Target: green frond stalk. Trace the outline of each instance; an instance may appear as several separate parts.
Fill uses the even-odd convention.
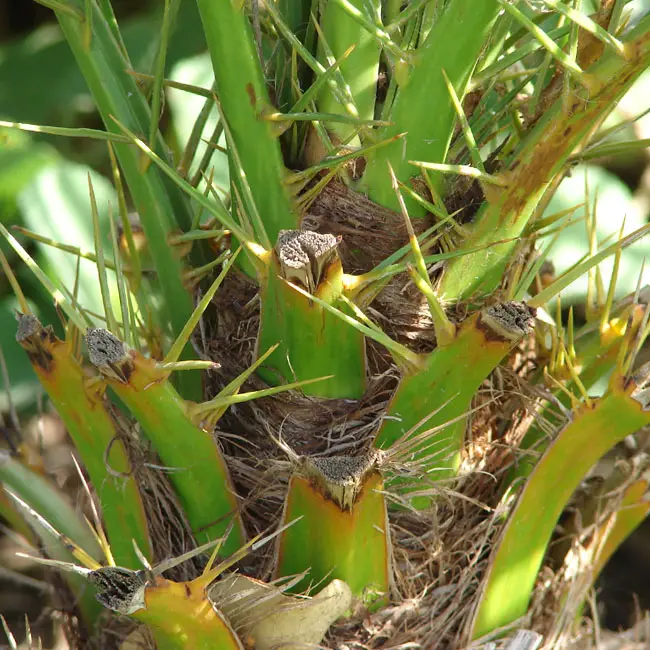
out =
[[[231,552],[242,544],[244,533],[237,502],[226,465],[216,442],[210,433],[191,420],[188,407],[168,379],[168,371],[161,370],[156,362],[127,347],[107,330],[89,329],[85,335],[90,361],[100,372],[105,382],[110,386],[138,420],[164,465],[169,468],[169,479],[177,493],[196,539],[201,543],[221,537],[231,526],[233,531],[223,545],[226,552]]]
[[[598,90],[590,93],[582,86],[573,89],[571,106],[566,107],[563,98],[557,99],[522,142],[507,168],[496,174],[506,185],[502,188],[484,188],[486,200],[476,216],[469,235],[463,244],[467,247],[505,240],[511,241],[491,248],[490,255],[472,254],[450,262],[442,278],[437,294],[443,299],[451,301],[465,298],[479,291],[486,293],[493,291],[501,279],[508,258],[511,254],[517,239],[536,211],[538,204],[549,185],[562,170],[573,151],[583,143],[597,123],[609,114],[620,98],[650,63],[650,35],[644,34],[636,38],[630,38],[625,44],[627,59],[621,59],[618,55],[606,54],[590,70],[590,74],[598,83]]]
[[[265,114],[274,110],[269,100],[263,73],[243,3],[229,1],[216,3],[211,0],[198,0],[198,5],[213,66],[219,99],[235,149],[241,165],[241,170],[234,166],[231,151],[230,156],[231,178],[243,196],[241,173],[255,198],[256,208],[262,220],[264,232],[255,231],[258,244],[265,246],[276,240],[280,230],[298,227],[298,219],[284,181],[286,174],[279,143],[279,133],[272,122],[265,120]]]
[[[88,380],[81,365],[75,356],[70,341],[62,341],[55,336],[51,327],[45,327],[32,315],[24,314],[19,316],[17,340],[26,351],[39,380],[66,426],[97,493],[113,555],[120,564],[134,569],[142,565],[133,547],[134,540],[145,557],[151,558],[152,550],[148,532],[145,510],[124,442],[121,438],[117,422],[112,415],[101,391],[88,385]]]
[[[298,459],[298,467],[291,479],[284,506],[283,523],[299,520],[279,536],[276,553],[276,577],[305,573],[305,577],[294,585],[297,590],[334,578],[343,580],[350,586],[353,595],[373,609],[387,603],[392,576],[388,523],[382,476],[377,466],[377,455],[371,454],[366,457],[355,458],[347,456],[312,459]]]
[[[195,648],[205,650],[216,647],[226,650],[244,650],[235,633],[206,597],[206,588],[222,566],[210,571],[216,551],[211,558],[204,574],[189,582],[173,582],[162,577],[163,571],[174,567],[186,560],[199,555],[215,544],[211,542],[185,554],[179,558],[168,560],[155,567],[136,571],[113,565],[102,567],[82,560],[80,565],[73,563],[39,560],[43,564],[51,566],[90,583],[96,590],[96,598],[103,606],[124,616],[129,616],[148,624],[158,648],[166,650],[188,650]]]
[[[365,340],[361,333],[311,299],[295,290],[290,282],[305,288],[309,294],[347,312],[347,307],[339,301],[344,289],[344,276],[341,262],[336,249],[339,242],[335,236],[304,231],[282,231],[275,248],[264,255],[267,269],[261,291],[261,321],[257,347],[259,353],[279,344],[258,373],[264,380],[273,385],[294,379],[301,381],[323,377],[331,377],[304,388],[305,393],[322,397],[358,399],[363,395],[366,383]]]
[[[549,559],[558,569],[558,577],[571,576],[571,579],[556,580],[556,596],[562,608],[560,615],[573,622],[573,629],[578,629],[583,614],[587,610],[594,583],[618,546],[643,520],[650,510],[650,504],[647,500],[647,459],[640,457],[625,460],[619,457],[614,469],[599,480],[584,481],[575,498],[574,506],[563,513],[559,524],[564,534],[555,539],[549,550]]]
[[[320,31],[322,36],[319,40],[318,58],[326,68],[346,53],[350,47],[354,48],[341,64],[339,69],[350,94],[357,118],[371,121],[374,117],[381,45],[375,36],[353,16],[357,13],[373,25],[381,13],[381,2],[377,0],[366,2],[362,0],[328,0],[325,4],[320,20]],[[348,114],[346,107],[342,106],[329,87],[325,86],[321,92],[318,101],[319,110],[336,114]],[[353,145],[359,145],[359,138],[352,139],[356,130],[353,125],[339,124],[331,124],[331,129],[339,142],[346,142]]]
[[[482,595],[473,618],[471,638],[478,638],[517,619],[525,614],[547,546],[560,515],[573,493],[590,469],[608,450],[631,434],[650,423],[650,411],[648,407],[647,381],[650,368],[645,366],[632,378],[617,376],[612,380],[608,393],[600,399],[594,401],[592,409],[584,406],[574,413],[572,420],[557,437],[537,464],[521,494],[492,556],[482,590]]]
[[[389,404],[386,416],[376,435],[374,446],[386,450],[401,442],[408,443],[408,439],[418,435],[418,424],[425,421],[427,429],[439,428],[430,438],[420,441],[410,452],[413,460],[419,460],[430,481],[453,476],[459,467],[466,426],[465,419],[457,419],[468,411],[478,388],[518,341],[530,331],[535,312],[522,303],[506,303],[487,308],[472,316],[460,325],[453,340],[446,345],[438,348],[429,354],[420,370],[403,376],[398,387]],[[441,426],[450,421],[455,421],[447,427]]]
[[[234,573],[222,575],[248,554],[266,544],[283,531],[285,527],[266,537],[256,536],[225,560],[213,566],[223,540],[216,540],[152,567],[136,571],[113,565],[101,567],[91,560],[80,560],[81,564],[37,558],[31,558],[42,564],[56,568],[95,587],[97,600],[107,608],[123,616],[129,616],[147,625],[159,650],[241,650],[252,646],[259,650],[288,650],[293,647],[317,647],[332,623],[351,608],[352,598],[349,586],[339,580],[334,580],[313,598],[299,598],[282,594],[291,584],[271,585]],[[215,547],[201,575],[190,581],[175,582],[161,577],[164,572],[213,548]]]
[[[227,650],[244,650],[244,647],[226,619],[207,599],[202,581],[197,587],[191,583],[177,583],[158,576],[155,583],[147,587],[144,593],[146,606],[133,614],[135,619],[147,624],[152,631],[158,650],[212,650],[216,648]]]
[[[464,0],[451,0],[423,43],[406,61],[395,62],[395,72],[399,88],[389,116],[392,126],[379,130],[382,138],[407,132],[404,142],[396,142],[371,154],[361,183],[370,198],[381,205],[398,210],[396,197],[391,187],[387,162],[393,168],[398,179],[408,185],[411,178],[418,175],[418,171],[408,161],[417,160],[444,164],[456,120],[456,111],[449,95],[445,73],[461,103],[464,98],[470,78],[499,12],[499,3],[495,0],[482,0],[478,3],[469,3]],[[424,216],[425,208],[409,199],[407,203],[409,214],[413,217]],[[438,194],[442,188],[442,175],[425,171]]]

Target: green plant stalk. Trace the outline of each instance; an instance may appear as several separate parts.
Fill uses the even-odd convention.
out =
[[[508,335],[495,329],[486,313],[479,312],[463,322],[452,341],[445,346],[439,347],[426,357],[423,367],[417,372],[403,376],[397,389],[388,406],[387,415],[377,433],[374,444],[378,448],[388,449],[408,435],[410,439],[420,433],[414,429],[426,419],[426,429],[440,427],[468,411],[473,397],[482,383],[497,366],[524,332],[513,331]],[[430,438],[419,443],[411,451],[413,460],[421,460],[426,472],[437,471],[429,478],[438,479],[454,475],[459,467],[466,425],[464,418],[432,433]]]
[[[320,23],[322,33],[334,59],[338,59],[353,45],[354,49],[340,65],[340,71],[350,91],[358,117],[362,120],[372,120],[374,117],[378,71],[381,47],[377,39],[349,15],[336,0],[330,0],[325,4]],[[319,110],[325,113],[348,115],[347,111],[340,103],[329,86],[325,85],[318,99]],[[359,140],[350,140],[356,130],[353,124],[332,124],[330,128],[336,135],[339,140],[359,145]],[[369,4],[377,16],[381,14],[381,1],[374,0],[370,3],[359,0],[351,0],[351,4],[372,23],[375,17],[368,15]],[[321,41],[319,41],[318,59],[325,67],[329,67],[329,61]]]
[[[120,565],[134,569],[141,568],[141,562],[134,550],[133,540],[147,559],[152,559],[152,549],[149,537],[145,509],[124,443],[119,437],[115,422],[110,413],[101,391],[88,385],[84,370],[75,357],[70,342],[57,339],[51,328],[45,328],[32,316],[23,314],[20,318],[18,341],[26,351],[36,375],[66,426],[82,462],[96,490],[113,556]]]
[[[152,165],[143,172],[141,156],[133,146],[115,142],[114,149],[144,229],[163,295],[162,309],[166,322],[160,324],[165,328],[169,327],[174,337],[180,332],[193,307],[191,298],[183,285],[182,264],[166,241],[177,227],[190,230],[192,217],[187,198]],[[113,28],[106,20],[97,4],[92,2],[92,38],[88,48],[84,36],[84,24],[60,11],[55,12],[62,30],[93,97],[108,132],[124,136],[115,119],[137,133],[148,134],[151,118],[150,109],[135,80],[128,72],[130,65],[114,36]],[[201,383],[199,373],[185,373],[182,377],[181,389],[185,398],[198,400],[201,396]],[[166,151],[161,137],[157,139],[159,152]],[[184,358],[192,358],[191,347],[187,346]]]
[[[603,333],[598,330],[576,340],[576,358],[573,363],[581,383],[587,390],[612,370],[615,366],[620,349],[627,337],[624,323],[619,318],[611,321],[607,332]],[[529,476],[536,466],[536,458],[544,452],[548,445],[543,442],[547,435],[535,419],[527,430],[517,451],[523,453],[504,480],[504,490],[515,481]],[[571,408],[570,397],[559,388],[553,391],[554,396],[565,408]],[[643,307],[635,313],[632,324],[634,332],[637,328],[643,316]],[[577,388],[573,380],[566,383],[566,389],[573,393]],[[550,405],[543,409],[539,415],[540,420],[545,420],[545,410],[555,408]],[[536,452],[534,457],[524,452],[532,449]]]
[[[47,521],[57,530],[98,560],[102,557],[101,549],[86,523],[81,521],[68,501],[64,499],[57,487],[44,477],[31,470],[2,451],[0,457],[0,486],[7,487],[31,508]],[[66,580],[72,592],[77,599],[80,610],[86,623],[92,625],[101,614],[102,609],[84,579],[76,575],[67,575]],[[27,524],[40,540],[47,557],[64,562],[74,562],[75,559],[64,541],[38,522],[29,518]]]
[[[154,360],[143,357],[139,352],[133,351],[112,366],[98,368],[108,384],[138,420],[164,465],[170,468],[169,479],[174,487],[197,542],[202,543],[221,537],[233,522],[232,532],[222,546],[226,553],[234,552],[244,541],[244,531],[228,470],[217,444],[209,432],[194,423],[189,416],[188,406],[168,380],[168,372],[160,370]]]
[[[650,509],[650,502],[647,498],[648,480],[638,476],[630,481],[630,470],[638,469],[624,462],[617,464],[604,480],[592,486],[576,505],[575,509],[568,518],[560,523],[563,533],[561,539],[556,539],[549,550],[549,562],[559,567],[558,572],[571,574],[573,579],[563,580],[558,584],[559,590],[553,595],[560,604],[562,615],[568,621],[571,616],[577,629],[584,620],[584,611],[588,606],[588,597],[602,570],[618,547],[645,519]],[[579,541],[580,558],[576,564],[575,549],[575,541]],[[607,517],[602,514],[603,506],[608,510]],[[576,576],[575,565],[579,567]]]
[[[150,626],[157,648],[164,650],[205,650],[216,648],[227,650],[244,650],[233,629],[223,616],[208,593],[209,586],[224,572],[246,556],[249,552],[268,542],[275,534],[262,539],[259,534],[241,547],[232,555],[215,566],[216,555],[222,548],[223,538],[209,542],[179,556],[164,560],[156,566],[137,571],[113,565],[100,566],[91,558],[79,556],[79,563],[43,561],[43,563],[85,580],[95,587],[97,600],[108,609],[122,616],[130,616]],[[204,553],[213,550],[205,569],[196,579],[183,582],[174,582],[161,577],[164,572]],[[271,650],[271,645],[258,644],[255,638],[255,647],[261,650]],[[345,594],[338,589],[341,600],[345,605]],[[245,627],[250,628],[250,621]],[[36,518],[36,513],[30,513]]]
[[[280,344],[257,374],[270,385],[278,385],[287,381],[300,381],[322,377],[331,378],[303,387],[305,394],[327,398],[359,399],[364,394],[366,382],[365,339],[363,334],[297,291],[280,275],[281,271],[275,253],[269,253],[268,272],[263,281],[261,292],[261,313],[257,349],[260,354],[279,342]],[[342,291],[342,267],[338,258],[327,270],[327,279],[322,282],[320,288],[335,295]],[[347,313],[347,307],[334,298],[318,295],[323,292],[317,289],[315,296],[322,297]]]
[[[594,401],[592,407],[584,405],[549,447],[528,480],[494,550],[471,627],[471,638],[475,639],[512,622],[525,614],[545,552],[557,521],[573,493],[591,467],[610,449],[627,436],[650,423],[650,411],[632,395],[637,385],[634,380],[625,380],[619,376],[612,381],[609,392],[602,398]]]
[[[400,86],[390,114],[392,125],[380,130],[381,140],[407,131],[404,142],[398,141],[371,154],[361,184],[373,201],[399,212],[398,202],[390,182],[388,162],[400,181],[410,186],[409,179],[420,174],[408,161],[415,160],[444,163],[457,116],[450,98],[443,72],[445,71],[461,103],[472,73],[499,11],[498,0],[482,0],[476,3],[469,3],[465,0],[451,0],[410,62],[397,62],[395,72]],[[423,216],[426,209],[412,199],[405,197],[409,215],[413,217]],[[440,193],[443,179],[439,172],[423,172],[428,174],[433,185]]]
[[[157,650],[245,650],[243,646],[226,620],[212,605],[205,595],[202,582],[197,586],[194,582],[177,583],[158,577],[153,585],[149,586],[145,592],[146,608],[133,613],[133,618],[148,625],[155,639]]]
[[[508,167],[496,175],[506,184],[504,188],[484,187],[487,199],[479,211],[464,246],[474,246],[508,239],[508,242],[492,247],[489,255],[471,254],[450,262],[439,285],[438,294],[441,299],[453,301],[465,298],[479,290],[485,293],[493,291],[501,280],[505,266],[520,235],[535,211],[538,203],[548,186],[563,169],[568,159],[574,151],[589,135],[594,125],[611,111],[629,88],[650,63],[650,34],[643,35],[625,44],[628,59],[624,60],[613,54],[605,54],[601,60],[589,70],[593,85],[600,84],[599,90],[590,94],[582,87],[572,88],[570,107],[562,97],[557,100],[523,141]]]
[[[283,593],[291,583],[272,585],[233,572],[226,576],[220,575],[247,554],[249,549],[267,543],[275,534],[261,541],[259,536],[252,540],[235,555],[213,568],[214,553],[202,575],[191,581],[175,583],[160,577],[165,565],[176,566],[181,558],[189,559],[208,549],[203,547],[155,567],[148,575],[128,574],[122,569],[102,571],[108,582],[101,594],[106,605],[121,614],[129,614],[148,625],[160,649],[179,650],[209,649],[242,650],[246,647],[264,650],[316,647],[332,623],[351,609],[352,595],[349,587],[340,580],[333,580],[313,598],[307,599]],[[121,599],[109,598],[118,593]],[[94,583],[96,573],[89,576]]]
[[[257,241],[262,245],[275,241],[280,230],[298,227],[298,219],[284,181],[286,174],[275,124],[263,119],[265,113],[274,110],[269,100],[264,78],[243,3],[233,1],[217,2],[210,0],[197,0],[198,6],[213,67],[220,103],[247,182],[255,199],[257,210],[262,218],[266,233],[256,232]],[[231,169],[236,183],[241,184],[231,164]]]
[[[375,471],[364,479],[362,490],[351,509],[343,509],[332,499],[327,496],[308,478],[295,474],[291,479],[284,509],[283,524],[299,519],[295,524],[283,532],[278,541],[276,568],[276,576],[288,576],[309,570],[307,576],[296,585],[296,589],[305,588],[310,584],[316,585],[335,578],[343,580],[349,585],[354,595],[373,608],[387,604],[390,582],[390,551],[387,514],[381,473]]]

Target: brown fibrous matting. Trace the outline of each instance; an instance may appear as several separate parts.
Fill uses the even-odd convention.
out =
[[[461,476],[453,482],[431,484],[431,492],[437,496],[430,510],[421,512],[390,508],[390,518],[395,585],[392,605],[374,614],[350,618],[331,628],[324,647],[395,648],[404,643],[419,643],[424,648],[458,649],[466,640],[466,628],[494,541],[501,530],[501,514],[494,511],[499,502],[498,483],[493,474],[511,463],[511,448],[526,428],[519,426],[537,397],[528,390],[526,379],[534,369],[534,341],[524,341],[477,395],[474,406],[487,405],[473,413]],[[280,439],[299,455],[360,455],[369,447],[399,380],[399,371],[384,349],[370,341],[367,345],[369,387],[361,400],[327,400],[309,397],[295,391],[232,406],[220,420],[216,436],[225,453],[237,491],[241,496],[245,522],[251,534],[277,527],[292,466],[276,439]],[[338,183],[332,183],[311,207],[302,227],[343,236],[340,252],[345,272],[365,272],[409,241],[402,217],[376,206]],[[211,397],[253,363],[259,322],[259,300],[256,287],[245,275],[232,271],[215,297],[212,314],[207,314],[193,341],[199,356],[219,362],[220,369],[208,373],[207,398]],[[435,348],[435,335],[426,303],[406,274],[395,276],[367,310],[367,314],[388,333],[419,353]],[[270,548],[265,556],[251,558],[244,569],[262,579],[270,577]],[[242,388],[242,392],[267,387],[254,375]],[[420,232],[431,224],[424,220],[415,227]]]

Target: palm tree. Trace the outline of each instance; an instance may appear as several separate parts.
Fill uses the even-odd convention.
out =
[[[544,209],[574,161],[600,155],[604,120],[650,62],[650,13],[631,25],[622,0],[603,0],[590,12],[587,2],[484,0],[360,0],[196,1],[216,79],[213,88],[181,87],[206,102],[184,150],[175,152],[158,129],[165,89],[165,57],[180,1],[166,0],[156,63],[150,77],[132,69],[110,1],[48,0],[98,107],[104,132],[40,126],[45,133],[106,139],[118,198],[119,224],[110,219],[112,247],[103,251],[93,182],[89,182],[89,216],[95,225],[96,251],[75,253],[96,262],[105,313],[96,315],[77,302],[75,290],[40,272],[13,235],[0,225],[3,235],[56,298],[67,322],[63,337],[33,315],[7,263],[2,262],[21,302],[17,337],[74,441],[94,508],[85,520],[17,448],[0,458],[4,514],[24,529],[44,563],[64,572],[59,588],[74,596],[67,624],[78,647],[230,648],[383,647],[461,648],[519,634],[515,647],[559,647],[578,636],[588,645],[587,594],[605,561],[647,514],[644,456],[622,457],[598,488],[581,482],[601,457],[650,422],[646,369],[634,366],[649,325],[642,291],[615,301],[616,272],[607,290],[595,266],[646,234],[646,227],[597,248],[556,279],[548,269],[549,242],[572,220],[572,211],[549,215]],[[591,276],[584,326],[563,318],[557,297],[576,277]],[[565,518],[561,544],[553,532],[581,484],[580,517]],[[215,154],[227,156],[229,188],[214,183]],[[590,387],[611,372],[604,395],[591,397]],[[211,110],[220,115],[216,131],[206,131]],[[196,154],[202,137],[211,141],[207,155]]]

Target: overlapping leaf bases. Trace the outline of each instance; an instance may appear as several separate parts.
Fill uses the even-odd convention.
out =
[[[647,461],[641,433],[650,422],[647,367],[635,367],[650,315],[642,286],[622,301],[615,300],[618,269],[626,248],[648,234],[647,226],[598,243],[592,208],[585,217],[591,253],[555,279],[548,269],[553,246],[541,246],[575,220],[572,210],[550,215],[543,211],[577,155],[601,142],[603,121],[650,63],[650,15],[630,26],[621,0],[602,0],[590,14],[583,1],[433,0],[404,3],[352,0],[254,2],[196,1],[216,82],[212,88],[180,86],[206,102],[176,165],[158,125],[165,79],[165,57],[180,2],[165,1],[159,47],[151,75],[132,70],[109,2],[49,1],[98,108],[105,132],[32,126],[52,135],[92,136],[106,140],[119,204],[108,209],[111,247],[103,249],[96,195],[90,180],[88,214],[96,232],[94,253],[47,241],[96,264],[104,314],[78,303],[78,291],[45,274],[4,225],[0,232],[55,299],[66,327],[60,336],[36,318],[4,256],[2,264],[20,302],[18,339],[70,434],[86,484],[87,519],[30,465],[20,445],[0,457],[3,516],[23,527],[42,563],[65,573],[79,647],[206,649],[462,647],[560,647],[569,639],[592,642],[585,607],[595,577],[618,545],[646,516]],[[562,312],[559,294],[584,273],[590,277],[584,323]],[[201,138],[228,158],[229,187],[215,185],[212,155],[196,155]],[[605,453],[616,459],[599,490],[589,474]],[[597,267],[608,256],[615,260],[609,287]],[[220,117],[215,132],[203,132],[212,110]],[[560,519],[568,532],[561,545],[553,538]],[[600,396],[589,393],[603,376],[610,382]],[[637,433],[633,452],[619,443]],[[580,516],[565,524],[569,503]]]

